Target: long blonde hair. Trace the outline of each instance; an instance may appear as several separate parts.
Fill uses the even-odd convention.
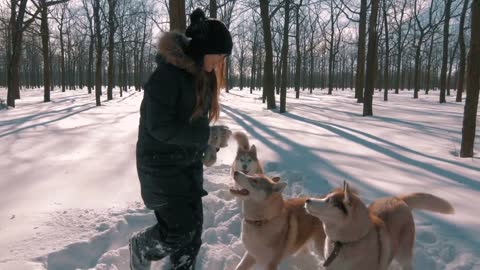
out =
[[[208,94],[210,94],[210,105],[208,113],[209,122],[214,122],[218,120],[220,112],[220,107],[219,98],[221,90],[225,85],[226,72],[226,68],[225,61],[222,61],[220,65],[212,72],[207,73],[202,70],[196,77],[195,87],[196,99],[196,103],[191,119],[192,120],[201,116],[204,112],[205,105],[206,99]],[[209,90],[212,93],[208,93]]]

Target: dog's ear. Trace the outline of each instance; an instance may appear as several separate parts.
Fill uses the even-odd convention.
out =
[[[273,177],[272,180],[273,182],[277,183],[281,180],[279,176],[275,176],[277,177]]]
[[[349,185],[347,182],[348,181],[344,181],[343,185],[344,195],[344,203],[350,205],[351,201],[351,195]]]
[[[280,193],[283,192],[284,189],[286,188],[287,184],[283,182],[279,183],[276,183],[273,187],[273,191],[276,192]]]
[[[253,157],[257,158],[257,150],[255,145],[252,145],[250,148],[249,152],[253,155]]]

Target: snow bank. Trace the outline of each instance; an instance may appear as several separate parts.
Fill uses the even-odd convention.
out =
[[[257,147],[260,159],[264,161],[267,174],[280,176],[289,184],[284,197],[324,194],[346,179],[359,190],[366,203],[380,197],[419,191],[434,193],[449,200],[457,210],[455,215],[445,216],[415,211],[417,230],[415,248],[415,269],[480,269],[480,222],[477,215],[480,202],[480,165],[478,159],[460,159],[455,155],[460,141],[463,104],[451,102],[441,105],[437,103],[438,93],[413,100],[409,91],[390,96],[390,101],[386,103],[374,97],[374,117],[361,118],[361,104],[356,104],[351,91],[336,91],[332,97],[316,90],[313,96],[302,91],[300,101],[289,92],[288,113],[280,115],[276,112],[265,110],[258,91],[250,94],[246,91],[233,90],[230,94],[223,93],[221,123],[246,132]],[[52,103],[42,104],[39,90],[26,93],[15,109],[0,111],[0,143],[8,159],[0,159],[0,185],[0,270],[35,269],[62,270],[77,269],[120,270],[129,269],[127,241],[132,233],[155,222],[154,216],[140,202],[134,162],[134,148],[138,123],[138,108],[142,93],[129,92],[123,99],[118,98],[97,109],[93,104],[93,96],[76,91],[52,92]],[[204,221],[203,244],[196,264],[200,270],[234,269],[244,252],[240,237],[241,213],[238,202],[228,193],[230,167],[237,146],[233,143],[220,152],[217,165],[205,170],[205,187],[209,194],[204,200]],[[280,269],[320,269],[321,261],[308,251],[304,251],[282,263]],[[168,262],[157,262],[153,269],[168,269]]]

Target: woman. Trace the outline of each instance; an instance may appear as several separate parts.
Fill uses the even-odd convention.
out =
[[[130,248],[131,270],[148,270],[152,261],[160,260],[169,256],[173,269],[194,269],[195,260],[201,245],[201,237],[203,220],[202,197],[207,194],[203,187],[203,164],[210,165],[215,162],[215,155],[219,148],[226,146],[231,133],[226,126],[209,126],[209,123],[217,119],[219,115],[219,90],[223,77],[223,66],[226,56],[232,52],[232,38],[224,24],[218,20],[206,18],[202,10],[198,9],[191,14],[191,24],[186,31],[186,35],[174,32],[167,33],[160,39],[157,60],[158,66],[145,85],[145,91],[140,110],[139,134],[136,153],[138,174],[141,187],[141,195],[146,206],[154,211],[157,220],[157,224],[135,234],[130,240]]]

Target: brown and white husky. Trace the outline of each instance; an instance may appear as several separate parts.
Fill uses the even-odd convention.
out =
[[[237,141],[238,147],[236,156],[232,165],[231,173],[233,177],[234,171],[240,171],[247,175],[262,174],[264,173],[264,171],[260,161],[259,161],[255,145],[250,146],[248,138],[246,134],[242,132],[235,132],[232,137]]]
[[[233,188],[229,191],[240,200],[242,204],[243,217],[241,239],[247,251],[236,269],[241,270],[253,269],[256,265],[268,270],[275,270],[283,259],[298,252],[311,240],[313,241],[317,252],[322,258],[325,236],[322,224],[319,219],[308,214],[304,207],[307,198],[300,198],[284,200],[282,194],[287,184],[280,181],[279,177],[270,178],[261,174],[250,176],[236,170],[233,175],[235,181],[239,188]]]
[[[326,235],[324,255],[326,259],[324,266],[329,270],[386,270],[394,258],[404,270],[409,270],[413,269],[412,259],[415,236],[415,225],[411,209],[421,209],[439,213],[449,214],[454,212],[453,207],[445,200],[429,194],[421,193],[415,193],[403,196],[378,199],[373,202],[368,208],[350,188],[345,181],[343,190],[339,188],[322,199],[312,198],[307,200],[305,206],[308,213],[322,220]]]

